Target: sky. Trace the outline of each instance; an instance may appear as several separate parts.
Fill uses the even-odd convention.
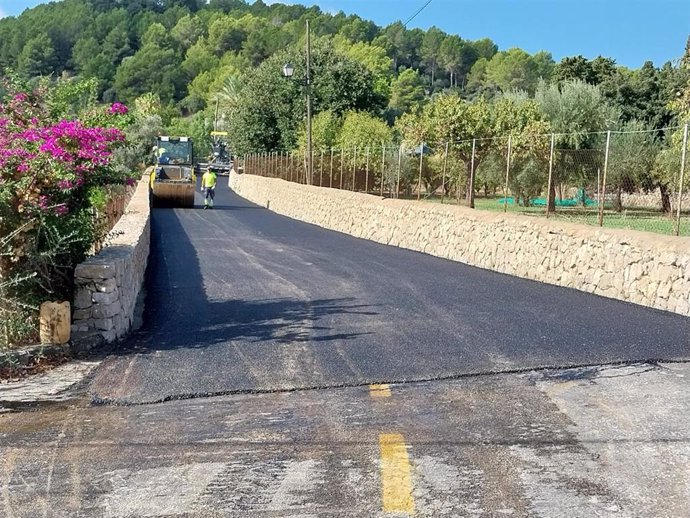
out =
[[[491,37],[503,51],[516,46],[532,53],[542,50],[550,51],[557,62],[565,56],[580,55],[591,58],[601,55],[615,59],[618,64],[636,69],[649,59],[659,66],[682,55],[690,30],[690,0],[433,0],[408,26],[426,29],[434,25],[449,33],[456,34],[467,40]],[[398,20],[406,21],[428,0],[304,0],[299,2],[284,2],[319,6],[323,11],[335,13],[341,10],[349,14],[356,14],[383,26]],[[25,9],[45,2],[41,0],[0,0],[0,15],[18,15]]]

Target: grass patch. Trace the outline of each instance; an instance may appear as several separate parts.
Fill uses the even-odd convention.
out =
[[[668,235],[675,235],[676,229],[675,212],[673,219],[657,211],[641,208],[627,208],[621,213],[605,209],[603,227],[642,231]],[[596,207],[587,208],[577,207],[558,207],[556,213],[551,215],[550,218],[575,223],[598,226],[598,212]],[[476,197],[475,202],[475,209],[499,212],[504,212],[504,205],[495,198]],[[521,214],[536,217],[545,217],[545,207],[524,207],[508,203],[506,213]],[[680,236],[690,236],[690,214],[684,212],[681,216]],[[441,202],[441,196],[431,196],[422,200],[437,203]],[[445,197],[444,204],[458,204],[456,199]]]

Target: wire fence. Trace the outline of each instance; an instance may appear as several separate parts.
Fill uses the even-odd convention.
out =
[[[238,158],[245,173],[323,187],[366,193],[382,197],[412,199],[428,202],[461,204],[476,209],[517,213],[614,228],[621,228],[684,236],[690,235],[690,154],[688,150],[688,125],[651,131],[524,135],[453,142],[368,146],[364,147],[317,149],[313,150],[311,176],[306,153],[300,150],[253,153]]]

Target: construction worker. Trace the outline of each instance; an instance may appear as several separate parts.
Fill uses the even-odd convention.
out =
[[[201,188],[203,193],[205,190],[204,209],[213,208],[214,205],[215,189],[217,182],[217,177],[214,171],[208,170],[203,174]]]

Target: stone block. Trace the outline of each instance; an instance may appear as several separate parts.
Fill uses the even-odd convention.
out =
[[[108,305],[97,305],[92,307],[91,312],[93,319],[104,319],[111,318],[119,313],[122,309],[119,303],[120,302],[116,302]]]
[[[73,316],[74,321],[78,321],[85,320],[89,319],[91,316],[91,308],[87,308],[83,309],[78,309],[74,311]]]
[[[95,328],[102,331],[110,331],[114,326],[113,319],[111,318],[107,318],[105,319],[95,319],[94,322]]]
[[[101,333],[101,335],[103,339],[106,343],[112,343],[116,341],[118,337],[118,336],[115,330],[111,330],[109,331],[105,331]]]
[[[100,281],[95,284],[95,291],[103,293],[111,293],[117,290],[117,281],[114,279],[105,279],[107,280]]]
[[[91,293],[89,290],[81,289],[77,289],[74,302],[74,307],[77,309],[85,309],[91,307],[92,303],[91,297]]]
[[[117,292],[96,292],[92,294],[91,299],[94,303],[101,305],[107,305],[111,304],[117,300],[118,296]]]
[[[86,262],[78,265],[75,270],[75,277],[86,279],[110,279],[115,277],[116,273],[116,269],[112,264],[104,263],[92,263]]]
[[[66,301],[62,302],[44,302],[40,307],[40,339],[42,344],[64,344],[69,341],[71,332],[70,309],[70,303]]]

